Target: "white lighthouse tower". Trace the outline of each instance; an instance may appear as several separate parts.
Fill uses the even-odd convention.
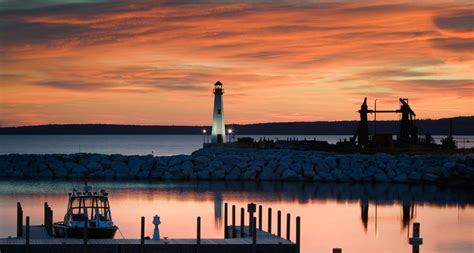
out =
[[[224,92],[223,91],[222,84],[219,80],[213,85],[215,86],[213,94],[214,93],[215,94],[214,99],[213,121],[212,128],[211,139],[211,143],[224,143],[226,138],[225,137],[225,131],[224,116],[223,103],[222,96]]]

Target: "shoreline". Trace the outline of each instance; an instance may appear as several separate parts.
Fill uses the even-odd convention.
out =
[[[474,158],[472,154],[418,155],[376,153],[371,155],[354,153],[336,153],[316,151],[300,151],[284,149],[245,149],[213,147],[198,150],[189,155],[161,156],[146,155],[144,156],[115,154],[111,155],[82,153],[68,154],[48,154],[44,155],[28,154],[18,154],[0,155],[0,178],[57,179],[95,179],[168,180],[187,181],[202,180],[225,181],[284,181],[333,182],[346,182],[363,183],[367,182],[382,183],[414,183],[474,187]]]

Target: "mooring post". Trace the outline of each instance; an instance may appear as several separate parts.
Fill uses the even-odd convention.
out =
[[[140,251],[143,253],[144,251],[144,246],[145,230],[145,218],[143,215],[141,218],[141,228],[140,245]]]
[[[256,237],[257,239],[256,225],[256,221],[257,223],[256,217],[254,217],[252,223],[252,227],[250,228],[248,228],[252,230],[252,253],[256,253],[257,252]]]
[[[50,210],[49,215],[49,222],[50,236],[54,235],[53,234],[53,211],[50,207],[49,212]]]
[[[22,237],[23,235],[23,212],[22,207],[20,202],[17,202],[17,237]]]
[[[278,210],[277,215],[277,236],[280,237],[281,237],[281,212],[282,211]]]
[[[84,220],[83,237],[83,253],[87,253],[87,245],[88,233],[87,228],[88,230],[88,221],[87,212],[84,216]]]
[[[46,228],[47,220],[47,210],[48,206],[47,202],[44,202],[44,223],[43,223],[45,226]]]
[[[245,219],[244,214],[245,216],[245,212],[244,208],[241,208],[241,214],[240,229],[240,236],[242,239],[245,235],[244,231],[245,223]]]
[[[263,209],[262,205],[259,205],[258,214],[259,215],[258,219],[259,229],[262,230],[262,224],[263,224],[262,220],[263,214],[262,216]]]
[[[236,213],[236,209],[235,205],[232,205],[232,238],[236,238],[236,223],[235,225],[236,220],[235,213]]]
[[[419,248],[421,244],[422,246],[423,240],[424,239],[420,238],[420,223],[413,223],[413,227],[412,236],[413,237],[409,238],[409,244],[412,245],[412,253],[419,253]]]
[[[271,234],[272,230],[272,208],[268,208],[268,230],[267,232]]]
[[[44,208],[43,223],[46,231],[49,235],[48,225],[47,223],[48,217],[47,219],[48,206],[47,202],[44,202]]]
[[[300,253],[300,247],[301,249],[300,244],[301,246],[300,239],[300,232],[301,224],[301,220],[300,216],[297,216],[296,219],[296,253]]]
[[[287,224],[286,239],[289,240],[290,240],[290,230],[291,226],[290,228],[291,224],[291,214],[289,213],[287,213]]]
[[[53,213],[52,209],[49,206],[47,202],[45,202],[44,205],[44,225],[47,232],[51,237],[52,235],[52,230],[53,216],[52,218]]]
[[[197,218],[197,229],[196,246],[196,253],[200,253],[201,236],[201,218],[199,215]]]
[[[30,217],[28,216],[26,216],[26,221],[25,242],[26,248],[28,253],[29,250],[30,238]]]
[[[224,237],[226,240],[229,236],[228,235],[228,203],[224,203]]]
[[[342,249],[340,248],[333,248],[333,251],[331,252],[336,253],[342,253]]]
[[[252,233],[252,229],[251,229],[253,221],[254,215],[254,214],[256,211],[256,204],[252,203],[249,203],[247,207],[249,214],[249,234],[251,237]]]

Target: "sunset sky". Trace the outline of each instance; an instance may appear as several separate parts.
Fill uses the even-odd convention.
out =
[[[243,123],[358,119],[356,111],[366,95],[372,108],[375,98],[379,109],[397,109],[399,96],[408,98],[418,118],[438,118],[474,114],[474,1],[341,1],[226,1],[222,0],[196,1],[187,0],[167,1],[141,0],[119,1],[65,0],[0,0],[0,122],[2,126],[75,123],[156,124],[202,125],[212,123],[213,84],[219,79],[224,85],[225,123]],[[397,115],[388,115],[382,119],[398,119]]]

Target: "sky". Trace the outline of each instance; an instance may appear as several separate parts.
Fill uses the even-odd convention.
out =
[[[208,125],[212,122],[213,84],[219,79],[224,85],[224,113],[226,123],[353,120],[358,118],[357,110],[366,96],[371,109],[377,98],[377,109],[398,109],[398,97],[407,98],[418,118],[437,118],[474,115],[474,2],[461,0],[375,1],[270,1],[178,0],[174,1],[132,0],[99,1],[87,0],[0,0],[0,126],[85,123],[135,124],[144,125]],[[376,118],[397,120],[400,116],[388,114]]]

